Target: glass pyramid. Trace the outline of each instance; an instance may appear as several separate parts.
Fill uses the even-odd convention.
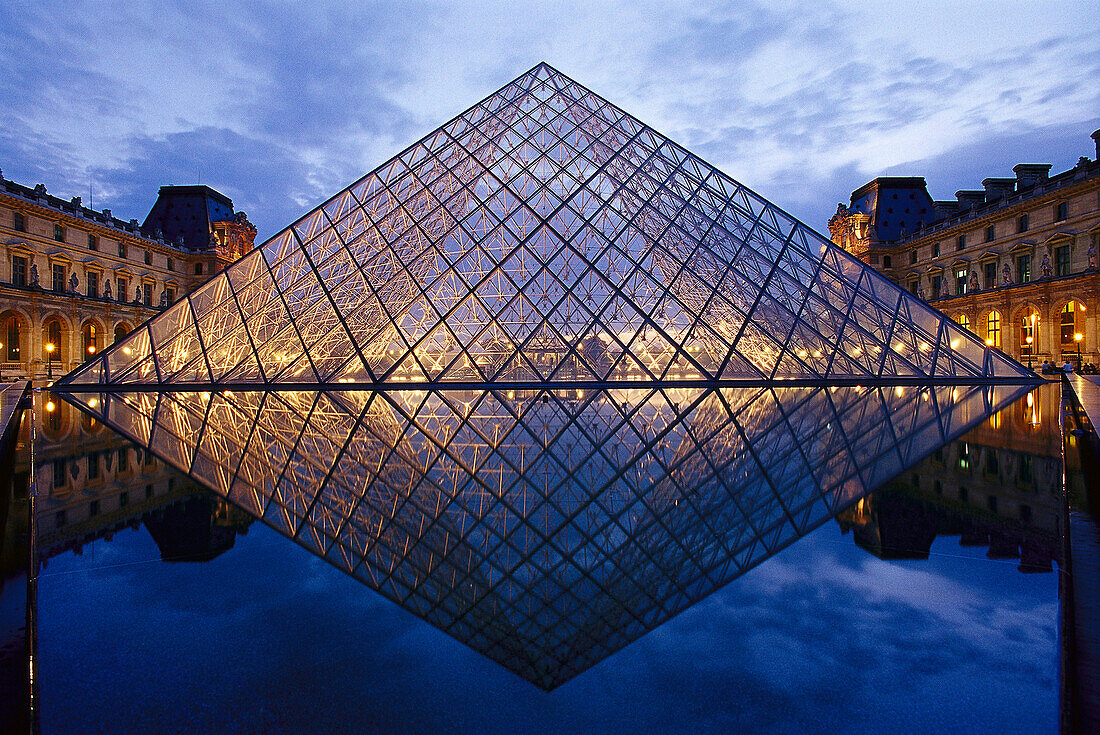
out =
[[[474,390],[84,391],[67,396],[83,409],[304,547],[454,637],[542,688],[554,688],[765,560],[1027,391],[1029,386],[987,385],[884,386],[658,387]]]
[[[547,65],[541,63],[350,186],[58,383],[74,391],[83,386],[230,386],[425,385],[582,384],[874,379],[1035,379],[1031,373],[728,176]]]

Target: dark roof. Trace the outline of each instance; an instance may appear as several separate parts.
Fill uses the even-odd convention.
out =
[[[212,222],[232,220],[234,215],[232,200],[206,185],[189,186],[162,186],[158,192],[158,198],[142,226],[142,231],[151,236],[159,229],[167,241],[174,242],[182,236],[184,246],[193,249],[207,249],[209,242]]]

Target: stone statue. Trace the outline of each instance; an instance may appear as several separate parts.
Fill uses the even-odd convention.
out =
[[[971,271],[970,276],[970,292],[976,292],[980,290],[979,281],[976,272]]]
[[[30,270],[30,287],[39,287],[39,274],[38,269],[36,263],[32,263]]]
[[[943,278],[941,284],[941,298],[947,298],[951,296],[949,285],[947,278]]]
[[[79,285],[79,282],[77,277],[74,272],[70,277],[69,282],[70,292],[76,293]]]
[[[108,300],[112,299],[112,290],[111,283],[110,279],[106,279],[104,283],[104,298]]]
[[[1008,264],[1004,264],[1002,271],[1002,285],[1011,285],[1012,283],[1011,272]]]
[[[1041,262],[1041,268],[1042,278],[1047,279],[1052,277],[1052,269],[1049,257],[1049,255],[1045,254],[1044,255]]]
[[[167,291],[162,291],[160,299],[160,306],[163,308],[167,306]]]
[[[917,296],[922,299],[926,298],[925,297],[925,292],[922,283],[918,283]]]
[[[1090,244],[1087,252],[1088,262],[1088,270],[1095,270],[1097,267],[1097,256],[1096,251],[1095,244]]]

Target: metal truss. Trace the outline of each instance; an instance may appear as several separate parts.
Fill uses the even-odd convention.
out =
[[[358,385],[512,383],[710,382],[911,378],[940,379],[1034,379],[1027,370],[743,186],[546,64],[540,64],[356,182],[63,381],[74,391],[82,385]]]
[[[961,386],[698,388],[623,387],[607,390],[417,390],[78,392],[67,397],[85,410],[316,554],[453,636],[542,688],[554,688],[784,548],[865,494],[1014,400],[1029,387]]]

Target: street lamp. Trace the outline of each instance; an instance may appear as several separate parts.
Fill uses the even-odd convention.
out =
[[[1077,347],[1077,358],[1078,356],[1077,370],[1078,374],[1082,374],[1082,366],[1081,343],[1083,339],[1083,334],[1078,332],[1074,334],[1074,339],[1076,343]]]
[[[1028,369],[1031,370],[1032,368],[1032,357],[1033,351],[1032,347],[1034,340],[1033,336],[1028,335],[1025,340],[1028,346]]]
[[[47,360],[48,370],[48,379],[52,380],[52,369],[53,353],[56,347],[52,342],[48,342],[45,346],[48,356]]]

